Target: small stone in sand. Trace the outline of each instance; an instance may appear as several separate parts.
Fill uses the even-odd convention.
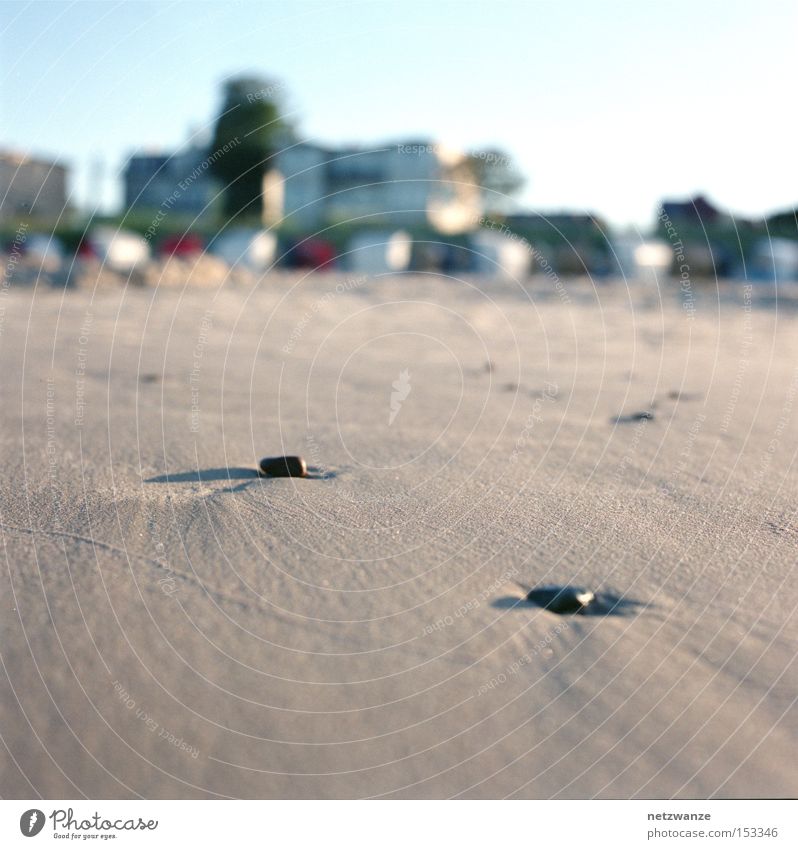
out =
[[[617,417],[612,421],[619,424],[624,423],[629,423],[647,420],[653,420],[655,417],[654,411],[649,410],[636,412],[626,415],[621,415]]]
[[[279,457],[269,457],[263,458],[260,462],[260,466],[261,474],[276,477],[307,477],[307,466],[305,461],[302,457],[296,456],[281,456]]]
[[[567,587],[549,587],[534,589],[528,593],[527,599],[537,605],[560,615],[581,613],[596,599],[595,595],[592,591],[565,586]]]

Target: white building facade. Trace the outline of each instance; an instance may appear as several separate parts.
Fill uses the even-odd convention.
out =
[[[464,232],[475,228],[482,211],[482,195],[471,160],[467,155],[438,144],[411,142],[374,148],[341,147],[333,148],[303,142],[287,146],[274,157],[275,166],[264,175],[264,215],[268,224],[282,224],[291,229],[303,232],[342,222],[360,223],[365,220],[392,226],[428,225],[442,232]]]

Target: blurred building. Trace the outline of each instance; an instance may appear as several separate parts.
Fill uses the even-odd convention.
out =
[[[33,157],[24,153],[6,151],[0,153],[0,221],[8,221],[25,217],[51,221],[57,220],[65,210],[67,202],[66,185],[68,172],[66,167],[54,161]]]
[[[733,276],[744,272],[746,256],[750,255],[759,228],[754,221],[730,215],[727,211],[717,208],[703,196],[699,195],[683,201],[664,200],[657,215],[655,235],[669,243],[673,250],[672,274],[677,277],[688,272],[694,277],[713,278]]]
[[[674,222],[685,224],[709,224],[718,222],[726,216],[702,195],[698,195],[694,198],[684,201],[665,200],[662,204],[662,213]]]
[[[342,222],[387,224],[399,226],[430,226],[443,233],[463,232],[476,228],[482,208],[482,194],[472,158],[461,152],[427,142],[409,142],[380,148],[330,147],[309,143],[290,144],[277,154],[274,168],[264,175],[264,214],[268,224],[281,223],[290,229],[307,232],[325,225]]]
[[[588,272],[595,274],[609,273],[613,270],[611,245],[608,236],[609,226],[596,214],[576,212],[522,212],[507,215],[504,220],[510,230],[526,239],[536,250],[537,265],[542,266],[549,265],[559,273],[581,274]]]
[[[125,207],[128,211],[170,211],[180,214],[198,216],[211,209],[219,192],[219,184],[211,175],[210,158],[206,148],[192,146],[173,154],[134,154],[128,161],[123,175]]]

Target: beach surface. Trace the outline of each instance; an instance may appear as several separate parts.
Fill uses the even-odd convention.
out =
[[[796,797],[798,542],[798,314],[793,303],[775,304],[770,286],[649,284],[536,277],[527,282],[443,279],[434,275],[379,277],[279,274],[250,285],[161,286],[63,290],[31,285],[3,289],[0,330],[3,468],[0,490],[3,748],[0,790],[4,798],[429,798],[615,798]],[[616,615],[559,616],[524,600],[532,586],[571,584],[621,598]],[[308,480],[257,477],[260,457],[300,453],[312,469]]]

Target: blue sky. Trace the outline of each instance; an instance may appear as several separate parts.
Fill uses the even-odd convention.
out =
[[[105,162],[104,204],[119,201],[114,177],[129,154],[139,148],[171,148],[185,143],[190,131],[210,127],[219,102],[219,84],[228,76],[249,70],[284,82],[286,105],[302,135],[320,141],[372,142],[428,137],[469,149],[498,145],[512,154],[528,181],[520,199],[525,206],[548,210],[568,208],[596,210],[617,225],[650,223],[659,198],[701,192],[736,213],[754,215],[798,204],[794,147],[795,81],[798,77],[798,5],[794,2],[566,2],[396,2],[385,0],[275,3],[123,2],[0,2],[0,144],[60,157],[72,165],[76,200],[88,200],[92,162]]]

